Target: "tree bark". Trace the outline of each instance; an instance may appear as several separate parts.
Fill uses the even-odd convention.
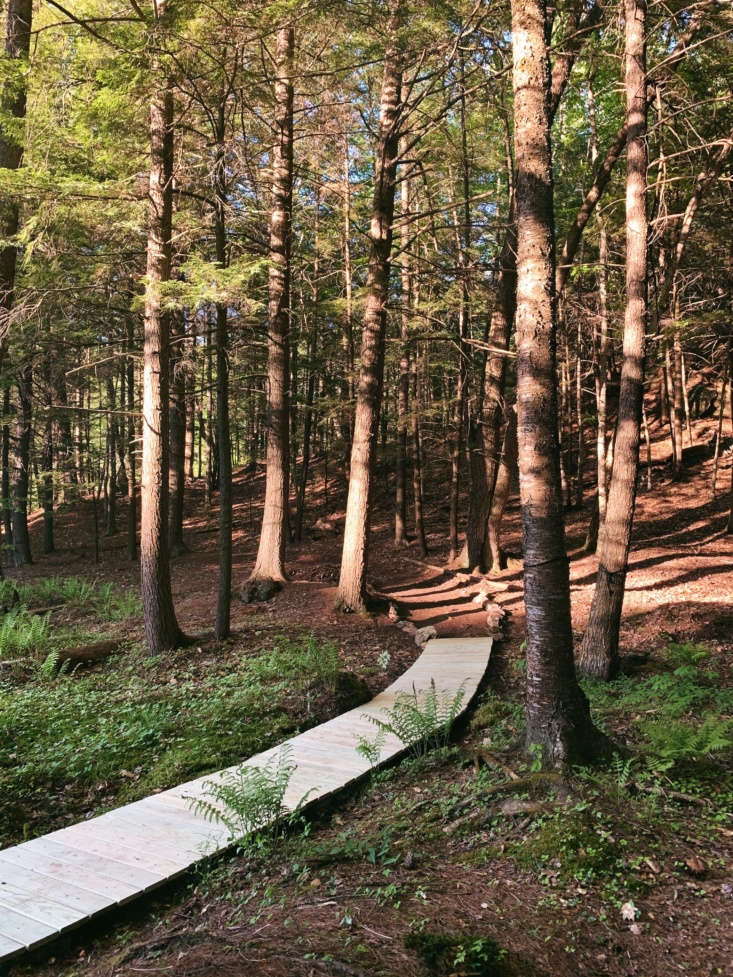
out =
[[[171,313],[171,326],[169,368],[170,395],[169,400],[169,460],[168,483],[169,500],[168,543],[170,556],[179,556],[189,549],[183,539],[183,524],[185,485],[185,433],[186,429],[185,398],[185,374],[183,362],[183,347],[185,331],[185,322],[183,310],[178,309]]]
[[[395,475],[395,533],[394,540],[396,547],[407,544],[407,494],[406,490],[409,394],[410,388],[410,322],[412,298],[412,279],[411,256],[409,249],[409,240],[410,228],[407,222],[410,211],[410,179],[405,175],[400,186],[400,215],[403,220],[400,263],[401,283],[400,308],[400,347],[399,376],[397,396],[397,435]]]
[[[169,400],[169,316],[162,306],[161,285],[170,279],[171,261],[173,146],[174,107],[171,82],[165,81],[156,90],[150,105],[151,158],[149,188],[147,262],[143,356],[143,445],[142,449],[140,557],[142,601],[148,650],[152,656],[181,644],[182,636],[173,607],[168,546]],[[165,5],[158,0],[158,17],[164,17]]]
[[[402,61],[398,32],[403,0],[391,0],[387,43],[381,88],[379,134],[375,168],[375,181],[370,232],[370,251],[361,350],[361,360],[355,417],[341,567],[336,606],[347,612],[365,610],[370,509],[376,442],[378,436],[384,362],[384,349],[393,229],[395,184],[401,120]]]
[[[108,484],[106,522],[105,532],[108,537],[117,534],[117,455],[119,436],[119,429],[116,414],[116,398],[113,378],[109,375],[106,379],[107,393],[107,448],[109,457],[108,468]]]
[[[626,229],[626,297],[623,358],[613,466],[609,488],[606,518],[599,537],[599,568],[588,624],[581,649],[579,667],[586,674],[607,679],[617,674],[619,667],[618,641],[636,495],[642,411],[647,303],[647,227],[646,194],[647,146],[646,50],[645,46],[646,0],[625,0],[625,74],[627,126]]]
[[[297,489],[297,497],[295,527],[295,538],[299,543],[302,539],[306,492],[309,473],[316,383],[316,357],[319,333],[320,273],[320,224],[321,190],[319,185],[316,191],[314,214],[314,250],[313,283],[311,296],[312,302],[312,319],[307,351],[307,369],[306,392],[303,428],[303,438],[302,459]]]
[[[28,506],[30,450],[32,430],[32,401],[33,367],[31,362],[26,362],[21,368],[17,377],[18,400],[15,423],[14,448],[14,457],[11,488],[12,508],[12,532],[16,566],[32,563],[32,558],[28,525]]]
[[[547,20],[546,0],[512,0],[514,119],[516,173],[515,180],[517,227],[517,303],[516,310],[519,468],[523,531],[527,677],[526,710],[528,746],[538,745],[550,764],[581,762],[592,758],[599,748],[599,737],[591,722],[588,703],[577,682],[574,668],[570,607],[569,574],[560,483],[556,384],[556,329],[553,203],[549,102],[550,72],[546,38]]]
[[[18,233],[20,216],[19,205],[14,197],[5,196],[0,203],[0,236],[4,242],[0,250],[0,369],[2,367],[7,345],[12,310],[14,301],[17,249],[14,243],[7,243]],[[32,0],[8,0],[5,37],[5,56],[13,62],[25,63],[29,56],[32,21]],[[27,84],[24,69],[19,67],[19,81],[14,80],[4,86],[0,99],[2,110],[16,120],[25,119]],[[0,168],[14,170],[20,167],[23,154],[23,143],[0,124]]]
[[[3,394],[2,458],[2,475],[3,545],[4,549],[3,560],[8,559],[13,549],[12,518],[12,505],[10,491],[11,480],[10,475],[10,427],[8,420],[10,413],[10,388],[6,387]]]
[[[270,218],[270,256],[269,289],[267,450],[267,466],[264,510],[257,557],[250,580],[285,582],[285,554],[288,525],[289,468],[289,352],[292,211],[293,145],[293,66],[294,32],[291,26],[278,29],[276,45],[275,116],[276,143],[273,149],[272,170],[272,206]]]

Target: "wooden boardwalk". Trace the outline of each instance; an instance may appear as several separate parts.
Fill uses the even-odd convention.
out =
[[[192,801],[206,794],[206,785],[227,772],[220,771],[0,852],[0,964],[46,942],[104,912],[136,898],[183,873],[194,864],[231,846],[229,831],[219,821],[210,822],[192,808]],[[354,782],[369,770],[370,764],[356,749],[362,737],[374,741],[377,728],[368,717],[383,718],[401,693],[424,695],[433,682],[440,693],[451,698],[461,685],[465,691],[461,711],[466,710],[485,672],[493,642],[488,638],[443,638],[430,641],[418,660],[394,683],[368,703],[286,741],[289,748],[288,762],[295,767],[283,801],[292,810],[306,797],[304,808]],[[405,749],[403,742],[388,734],[381,749],[380,764],[387,762]],[[246,760],[247,765],[262,767],[279,756],[283,744]]]

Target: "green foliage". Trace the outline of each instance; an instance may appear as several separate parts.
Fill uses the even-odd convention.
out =
[[[417,953],[429,974],[438,977],[458,972],[473,977],[498,977],[505,972],[503,964],[507,956],[507,951],[503,949],[490,937],[471,934],[455,934],[423,930],[414,930],[405,937],[405,947]]]
[[[316,681],[328,687],[333,687],[341,666],[338,648],[332,642],[322,641],[314,635],[310,635],[294,639],[282,636],[276,639],[273,649],[267,654],[260,657],[251,663],[253,674],[262,681],[292,679],[299,683]]]
[[[667,764],[667,769],[675,762],[710,756],[730,748],[733,743],[733,690],[720,686],[716,672],[702,668],[711,655],[703,645],[672,643],[666,650],[666,659],[673,669],[643,678],[624,676],[611,683],[587,683],[586,688],[595,711],[610,718],[615,715],[630,713],[636,717],[633,726],[641,750]]]
[[[44,829],[62,814],[118,804],[234,763],[274,744],[306,717],[302,697],[293,705],[293,692],[332,673],[334,653],[329,646],[322,655],[315,640],[288,638],[256,656],[250,646],[245,653],[228,650],[224,671],[211,664],[205,670],[186,656],[185,665],[172,668],[136,649],[91,671],[62,672],[50,683],[37,671],[22,685],[0,672],[0,838],[16,835],[32,812],[40,812]],[[55,671],[53,659],[47,659],[47,675]],[[42,622],[23,613],[23,620]]]
[[[294,812],[284,806],[285,793],[296,767],[291,758],[292,750],[286,745],[262,767],[242,764],[222,772],[216,779],[205,782],[204,796],[190,800],[192,808],[208,820],[222,823],[230,833],[229,841],[240,845],[260,843],[276,834],[285,821],[296,815],[305,798],[301,799]]]
[[[376,737],[372,742],[361,737],[357,749],[374,767],[378,763],[387,733],[393,734],[417,756],[425,756],[430,750],[447,746],[453,723],[460,712],[466,689],[461,686],[453,696],[439,693],[432,679],[429,690],[420,694],[413,688],[413,694],[401,693],[390,711],[384,710],[385,720],[372,716],[367,717],[379,728]]]
[[[118,591],[112,582],[90,581],[80,577],[65,577],[52,576],[31,581],[27,583],[17,583],[11,580],[0,580],[0,603],[11,604],[15,598],[16,593],[22,607],[42,607],[60,605],[81,609],[87,609],[103,620],[112,621],[122,620],[139,612],[141,607],[138,593],[134,590]]]
[[[49,615],[33,615],[21,606],[11,610],[0,619],[0,659],[10,659],[38,653],[46,648],[49,640]]]

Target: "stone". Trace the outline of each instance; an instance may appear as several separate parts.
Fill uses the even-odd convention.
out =
[[[425,626],[415,631],[414,637],[415,643],[418,647],[422,647],[424,645],[431,639],[437,637],[437,630],[432,626]]]

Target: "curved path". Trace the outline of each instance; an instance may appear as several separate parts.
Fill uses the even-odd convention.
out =
[[[228,773],[220,771],[0,852],[0,965],[121,904],[129,902],[186,871],[191,865],[232,846],[229,831],[219,822],[208,822],[191,804],[207,793],[207,784]],[[383,719],[401,693],[424,695],[434,682],[438,691],[450,699],[463,687],[462,712],[469,706],[487,669],[492,640],[485,638],[443,638],[430,641],[417,661],[395,682],[369,702],[245,761],[246,765],[260,767],[276,762],[283,747],[287,745],[288,761],[294,768],[283,801],[291,810],[303,801],[303,808],[346,787],[367,773],[371,764],[356,750],[362,738],[373,741],[377,730],[370,717]],[[384,764],[405,750],[405,744],[390,734],[385,737],[378,765]]]

